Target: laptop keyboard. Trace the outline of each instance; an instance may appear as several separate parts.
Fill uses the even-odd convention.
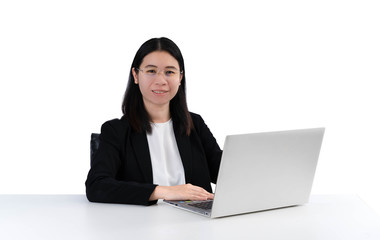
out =
[[[207,201],[205,202],[191,203],[187,205],[199,208],[206,210],[208,210],[212,208],[213,201]]]

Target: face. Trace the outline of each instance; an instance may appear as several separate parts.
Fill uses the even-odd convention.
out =
[[[175,96],[181,83],[182,75],[180,72],[178,61],[168,53],[163,51],[154,51],[144,57],[143,61],[139,67],[140,72],[133,68],[132,71],[134,78],[134,82],[139,85],[139,88],[142,94],[144,103],[146,107],[169,107],[170,100]]]

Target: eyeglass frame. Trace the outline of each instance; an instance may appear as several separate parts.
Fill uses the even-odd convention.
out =
[[[157,67],[153,67],[151,68],[157,69],[157,73],[151,75],[145,72],[144,74],[145,69],[143,68],[134,68],[139,71],[140,71],[145,75],[149,76],[150,77],[155,77],[159,75],[157,74],[163,73],[165,78],[167,79],[171,77],[169,76],[167,76],[164,71],[168,68],[163,69],[161,69]],[[183,71],[179,71],[179,75],[184,73],[183,72]],[[177,71],[179,70],[175,69],[175,71],[171,68],[168,69],[172,69],[173,72]]]

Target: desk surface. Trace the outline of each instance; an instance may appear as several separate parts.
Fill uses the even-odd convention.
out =
[[[310,202],[306,205],[216,219],[211,219],[174,208],[161,202],[156,205],[147,207],[129,205],[89,203],[84,195],[0,195],[0,239],[113,239],[209,239],[258,239],[263,240],[270,239],[309,240],[314,239],[333,240],[368,239],[380,239],[380,217],[370,210],[361,199],[354,195],[317,195],[311,197]]]

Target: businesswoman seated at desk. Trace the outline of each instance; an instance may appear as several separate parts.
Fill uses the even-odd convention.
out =
[[[130,70],[129,79],[122,106],[123,114],[122,118],[108,121],[102,125],[101,130],[99,147],[94,157],[92,166],[88,174],[86,182],[86,192],[88,200],[92,202],[117,203],[147,205],[156,204],[158,199],[175,200],[200,200],[213,199],[211,182],[216,183],[222,152],[215,139],[200,115],[188,111],[185,90],[186,85],[184,61],[180,50],[174,42],[166,38],[155,38],[149,40],[142,45],[136,54]]]

